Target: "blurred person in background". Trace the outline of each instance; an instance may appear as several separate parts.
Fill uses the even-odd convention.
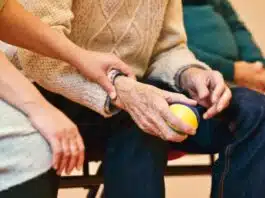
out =
[[[215,70],[220,71],[223,75],[225,80],[236,84],[242,86],[262,92],[265,92],[265,71],[264,67],[265,61],[264,57],[259,47],[254,40],[251,33],[240,19],[238,15],[228,0],[182,0],[184,7],[184,21],[188,39],[188,45],[198,59],[208,64]]]
[[[22,196],[29,198],[57,198],[57,186],[58,180],[55,176],[55,171],[60,175],[64,170],[68,175],[74,168],[81,169],[84,159],[84,144],[77,127],[72,121],[59,110],[50,104],[39,92],[8,60],[3,53],[0,53],[0,150],[0,197],[14,198]],[[118,69],[130,76],[131,74],[130,69],[121,61],[113,55],[93,52],[84,50],[74,44],[69,40],[51,29],[37,18],[27,12],[14,0],[0,0],[0,40],[16,45],[27,48],[48,56],[60,59],[73,65],[89,79],[102,85],[112,97],[116,97],[115,89],[108,77],[108,73],[112,69]],[[96,60],[97,56],[105,60],[100,62]]]

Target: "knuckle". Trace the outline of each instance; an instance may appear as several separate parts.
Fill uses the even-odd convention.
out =
[[[60,130],[56,132],[55,136],[57,139],[61,139],[63,136],[63,132],[64,131]]]
[[[174,142],[177,137],[176,136],[178,135],[168,134],[169,133],[165,134],[165,139],[168,141],[173,141]]]
[[[165,109],[161,106],[163,105],[157,105],[156,108],[158,112],[162,113],[164,110]]]
[[[146,126],[143,126],[142,124],[141,129],[145,132],[150,134],[154,134],[150,127]]]
[[[72,156],[77,157],[78,156],[80,152],[76,149],[76,151],[75,149],[72,153]]]
[[[62,149],[58,148],[55,150],[55,154],[57,157],[61,155],[62,153]]]
[[[150,132],[150,127],[147,125],[143,124],[142,126],[142,130],[147,131],[145,132]]]
[[[68,135],[68,138],[71,140],[77,139],[76,138],[78,134],[74,132],[70,132]]]
[[[83,152],[85,151],[85,147],[83,143],[79,146],[80,151]]]
[[[222,74],[218,71],[214,71],[214,73],[213,73],[217,78],[222,79],[223,79],[223,78]]]
[[[72,126],[70,127],[72,131],[73,131],[77,132],[78,130],[78,128],[76,124],[72,123]]]
[[[65,151],[64,154],[65,157],[70,157],[71,153],[70,151]]]
[[[169,141],[178,142],[182,142],[187,139],[188,136],[186,135],[179,135],[175,134],[177,135],[172,135],[168,137],[169,139],[168,138]]]
[[[180,99],[187,99],[187,97],[186,96],[182,94],[178,94],[177,97]]]

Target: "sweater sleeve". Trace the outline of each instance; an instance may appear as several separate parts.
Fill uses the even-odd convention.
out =
[[[216,70],[220,72],[223,76],[226,81],[233,81],[234,79],[234,61],[232,60],[227,59],[215,53],[212,53],[206,52],[194,46],[189,45],[189,47],[196,57],[197,58],[202,61],[209,65],[214,70]]]
[[[22,68],[27,77],[33,80],[49,91],[59,94],[71,100],[87,107],[99,113],[105,117],[111,116],[111,112],[106,112],[104,108],[107,100],[107,94],[100,86],[87,80],[73,67],[67,63],[53,59],[22,49],[18,49],[17,56],[14,60],[17,60],[17,64]],[[26,0],[21,0],[21,3],[24,4],[25,8],[36,15],[40,17],[42,21],[50,25],[54,29],[67,37],[71,31],[71,21],[74,16],[71,10],[72,6],[72,0],[65,0],[61,1],[57,0],[31,0],[29,4]]]
[[[232,31],[236,41],[239,53],[240,59],[241,60],[252,62],[256,61],[260,61],[264,63],[265,65],[265,60],[260,49],[255,42],[252,36],[252,35],[245,25],[239,18],[236,12],[231,5],[228,0],[222,0],[217,6],[216,8],[219,12],[224,18],[228,24]]]
[[[192,52],[188,49],[187,44],[186,34],[184,29],[183,20],[183,14],[181,0],[169,0],[169,1],[165,15],[163,27],[160,36],[154,50],[151,65],[148,71],[148,78],[154,80],[162,82],[169,85],[171,87],[176,90],[179,90],[179,78],[181,73],[186,69],[193,66],[198,67],[205,69],[210,69],[207,65],[197,60]]]

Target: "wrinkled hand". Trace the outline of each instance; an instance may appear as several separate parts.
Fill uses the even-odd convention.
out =
[[[236,62],[234,66],[235,71],[234,78],[236,84],[240,86],[246,87],[250,89],[251,89],[264,93],[265,89],[265,70],[263,64],[260,62],[250,63],[242,61],[238,62]]]
[[[185,124],[179,119],[170,112],[169,108],[169,104],[172,103],[178,103],[176,102],[192,105],[196,105],[196,101],[189,99],[185,96],[181,94],[173,93],[161,90],[155,87],[141,83],[126,77],[118,77],[115,82],[115,86],[117,91],[118,97],[113,103],[120,108],[128,112],[139,127],[144,131],[148,133],[159,137],[165,140],[171,141],[180,142],[186,139],[188,135],[195,135],[196,130]],[[180,135],[172,130],[167,123],[169,123],[174,126],[177,126],[181,132],[185,133],[186,135]]]
[[[136,78],[135,77],[129,66],[127,65],[116,56],[113,54],[90,51],[83,50],[78,54],[80,54],[80,58],[79,59],[80,63],[77,63],[78,67],[77,67],[84,76],[91,81],[97,83],[102,86],[103,89],[109,94],[112,99],[116,99],[116,92],[114,87],[107,76],[109,72],[113,69],[119,70],[127,76],[132,78]]]
[[[34,127],[39,130],[39,131],[49,143],[51,145],[53,156],[52,164],[54,169],[57,170],[57,174],[60,175],[64,170],[68,175],[75,167],[80,170],[82,167],[84,160],[84,146],[83,141],[75,124],[61,112],[57,109],[49,104],[46,104],[41,106],[32,105],[31,110],[28,116]]]
[[[181,86],[184,90],[188,91],[192,98],[198,102],[201,105],[207,108],[206,112],[203,116],[205,120],[211,118],[222,111],[228,106],[232,96],[231,92],[227,85],[226,85],[222,76],[219,72],[210,70],[204,70],[197,68],[190,68],[183,73],[181,77]]]

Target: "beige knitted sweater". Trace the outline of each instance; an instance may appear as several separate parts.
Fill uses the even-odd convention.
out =
[[[87,49],[113,53],[118,56],[130,66],[138,77],[143,77],[150,78],[162,81],[177,89],[174,78],[177,78],[180,71],[190,65],[197,65],[207,68],[207,66],[197,60],[191,52],[187,49],[186,42],[186,37],[183,25],[181,0],[19,0],[25,7],[25,8],[37,15],[45,22],[53,28],[65,35],[75,43],[83,48]],[[88,81],[70,65],[66,63],[39,55],[20,48],[17,53],[16,64],[21,66],[27,76],[35,81],[45,88],[51,91],[62,95],[72,100],[90,108],[106,117],[112,115],[104,110],[107,95],[100,86]]]

